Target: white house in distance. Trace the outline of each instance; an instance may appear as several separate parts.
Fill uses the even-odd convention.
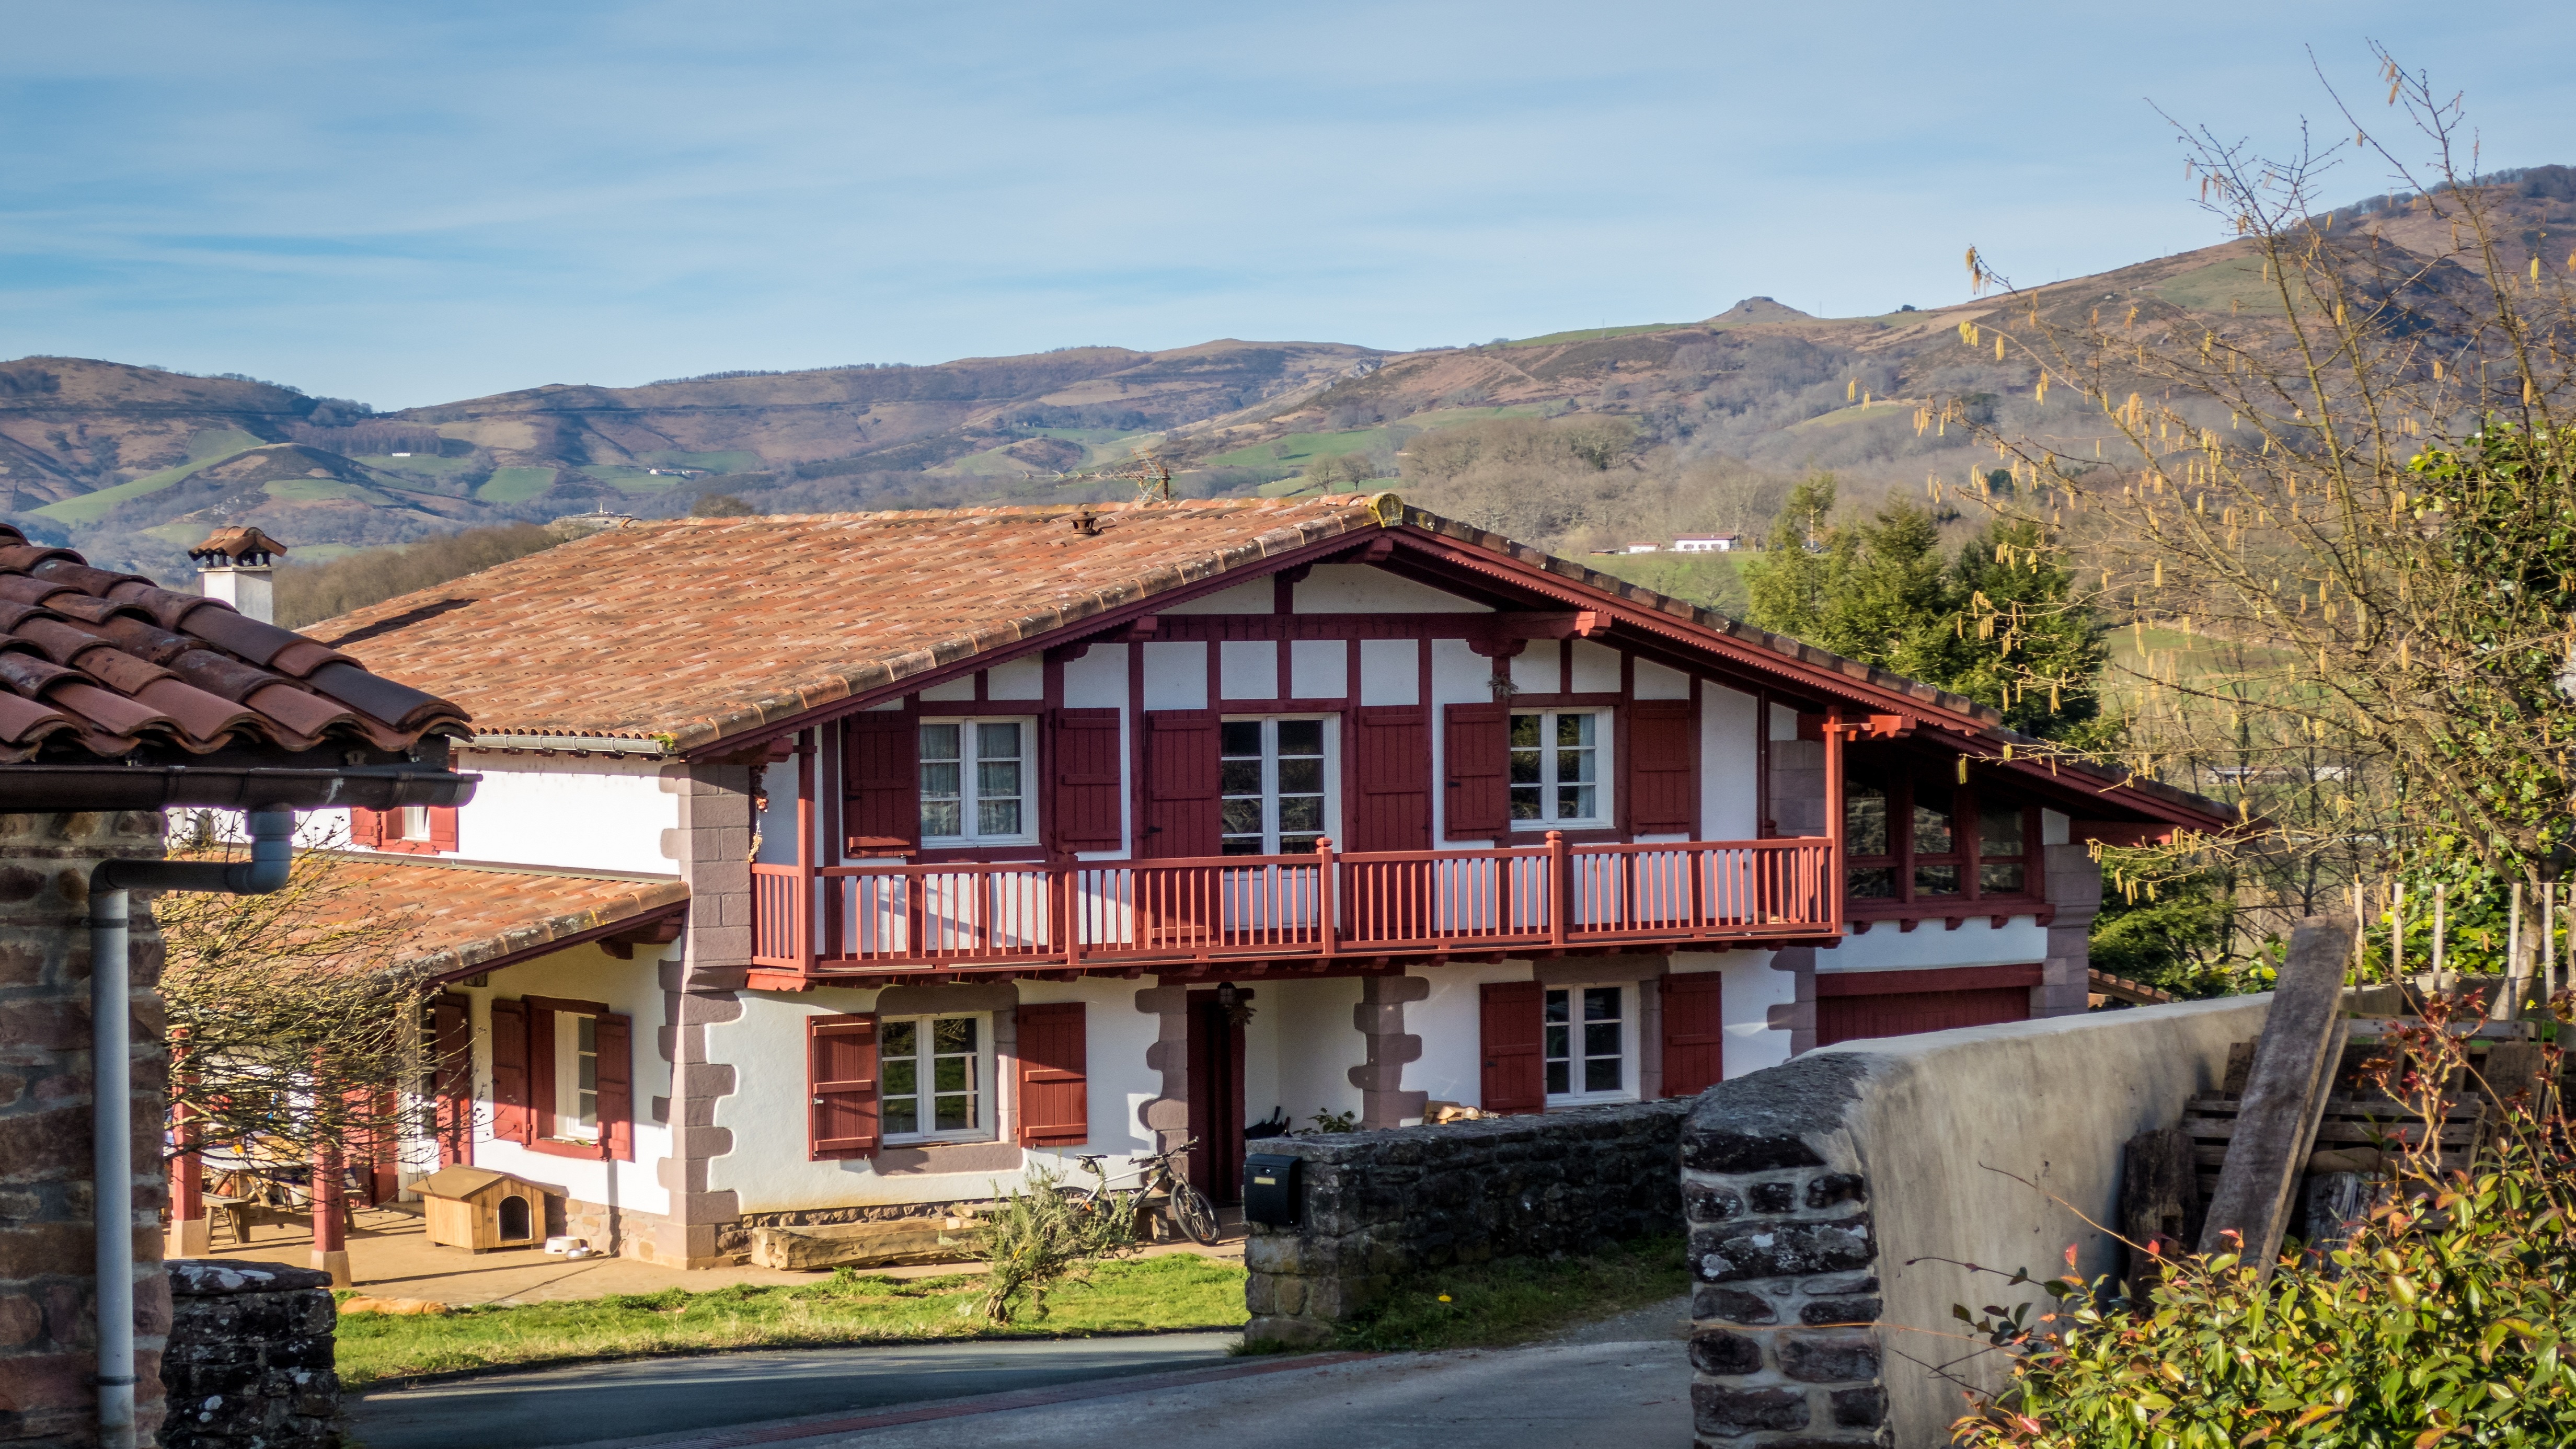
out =
[[[1728,533],[1719,534],[1683,535],[1675,537],[1670,544],[1670,550],[1679,553],[1731,552],[1739,547],[1739,535]]]
[[[1441,1100],[1504,1113],[1689,1093],[1827,1041],[2084,1009],[2087,932],[2101,886],[2085,844],[2227,823],[2208,801],[2033,761],[1985,709],[1375,496],[674,521],[617,527],[312,629],[378,671],[462,703],[477,731],[457,764],[483,778],[467,807],[355,818],[356,851],[385,904],[418,909],[422,957],[444,985],[427,1026],[471,1064],[428,1084],[441,1126],[387,1176],[465,1159],[558,1188],[583,1236],[653,1260],[706,1266],[742,1252],[751,1227],[930,1212],[1077,1152],[1127,1155],[1198,1138],[1191,1176],[1221,1202],[1236,1197],[1246,1124],[1336,1113],[1396,1126]]]

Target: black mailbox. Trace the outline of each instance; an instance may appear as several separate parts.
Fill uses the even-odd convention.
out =
[[[1285,1154],[1249,1153],[1245,1159],[1244,1211],[1247,1221],[1272,1226],[1294,1226],[1300,1218],[1302,1158]]]

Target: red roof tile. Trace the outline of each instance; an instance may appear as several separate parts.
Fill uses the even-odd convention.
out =
[[[300,634],[244,617],[226,603],[159,587],[147,577],[92,568],[74,551],[32,545],[17,531],[0,524],[0,763],[130,757],[200,757],[240,746],[293,753],[343,743],[399,755],[427,735],[466,736],[467,717],[456,705],[370,672],[351,658]]]
[[[337,889],[309,926],[320,930],[399,915],[409,926],[398,970],[420,976],[454,976],[597,936],[608,927],[666,910],[688,900],[688,888],[677,878],[558,870],[332,851]]]

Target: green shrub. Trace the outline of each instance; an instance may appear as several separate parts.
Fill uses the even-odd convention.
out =
[[[1008,1325],[1024,1308],[1040,1319],[1047,1317],[1050,1293],[1087,1282],[1092,1263],[1132,1252],[1137,1245],[1136,1218],[1124,1197],[1095,1196],[1067,1188],[1061,1180],[1033,1168],[1024,1189],[1001,1196],[980,1224],[984,1255],[990,1264],[985,1292],[972,1308],[991,1324]]]
[[[1987,1411],[1958,1421],[1955,1440],[1978,1449],[2252,1449],[2259,1445],[2346,1446],[2530,1445],[2576,1443],[2576,1366],[2567,1362],[2576,1328],[2576,1252],[2569,1239],[2576,1184],[2561,1114],[2526,1091],[2510,1094],[2501,1125],[2470,1171],[2442,1174],[2429,1158],[2407,1155],[2345,1247],[2324,1255],[2292,1245],[2267,1279],[2231,1253],[2175,1261],[2141,1304],[2112,1294],[2113,1285],[2066,1277],[2048,1286],[2058,1308],[2027,1331],[1992,1309],[1975,1324],[2017,1354],[2013,1389]],[[2456,1081],[2466,1062],[2461,1046],[2438,1027],[2407,1035],[2379,1070],[2383,1084],[2410,1096],[2424,1082]]]

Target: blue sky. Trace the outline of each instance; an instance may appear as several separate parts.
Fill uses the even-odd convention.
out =
[[[2308,55],[2359,105],[2377,109],[2369,39],[2468,95],[2489,167],[2576,161],[2564,67],[2576,10],[2546,4],[2169,4],[2158,6],[1299,4],[316,3],[0,0],[0,358],[46,352],[251,374],[394,408],[556,382],[620,385],[726,368],[936,360],[1102,342],[1153,349],[1221,337],[1327,339],[1401,348],[1710,314],[1751,293],[1831,316],[1955,299],[1972,242],[2019,281],[2080,274],[2217,239],[2186,188],[2172,134],[2151,108],[2268,142],[2339,131]],[[2380,169],[2356,162],[2335,190],[2356,197],[2387,189]]]

